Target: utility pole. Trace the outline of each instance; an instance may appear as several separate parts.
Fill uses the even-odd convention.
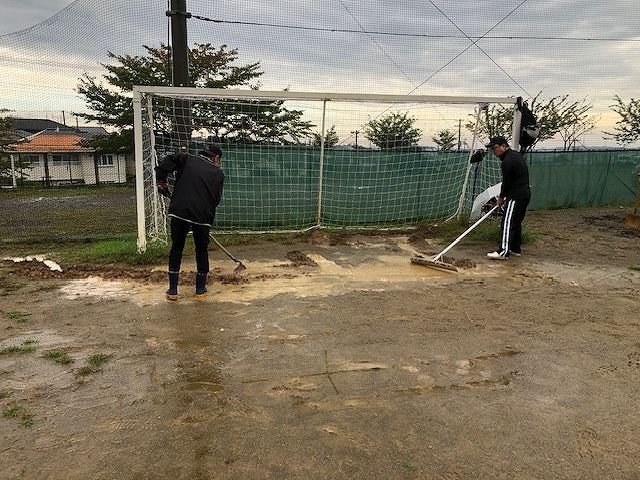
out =
[[[189,78],[188,51],[187,32],[187,20],[191,15],[187,13],[186,0],[171,0],[171,9],[165,13],[171,18],[171,47],[172,69],[172,85],[178,87],[190,87]],[[176,99],[174,102],[174,114],[175,136],[177,143],[181,149],[186,149],[191,139],[191,117],[190,102],[186,100]]]
[[[358,149],[358,134],[361,132],[358,130],[354,130],[356,131],[351,131],[352,134],[355,134],[355,149]]]
[[[458,138],[457,151],[459,152],[461,148],[461,119],[459,119],[458,130]]]

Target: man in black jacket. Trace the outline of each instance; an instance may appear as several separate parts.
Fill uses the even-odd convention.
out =
[[[523,156],[510,148],[507,139],[501,136],[496,136],[491,138],[486,147],[491,149],[494,155],[501,159],[502,185],[500,194],[497,198],[497,203],[504,211],[501,226],[501,237],[497,250],[486,255],[490,258],[497,260],[507,260],[510,255],[521,256],[522,232],[522,224],[531,196],[528,168]]]
[[[196,253],[197,272],[196,277],[196,298],[202,298],[206,292],[206,283],[209,266],[208,249],[210,228],[214,220],[216,209],[221,199],[225,174],[221,170],[222,151],[217,145],[209,145],[196,156],[183,153],[167,155],[156,168],[157,186],[159,193],[171,198],[168,214],[171,219],[171,235],[172,245],[169,256],[169,288],[166,293],[169,300],[177,300],[179,273],[187,233],[192,230]],[[167,179],[168,173],[176,172],[173,194],[169,190]]]

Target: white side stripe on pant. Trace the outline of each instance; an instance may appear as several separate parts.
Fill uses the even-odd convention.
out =
[[[509,251],[509,247],[510,233],[512,218],[515,206],[515,200],[509,200],[507,203],[507,207],[505,213],[503,226],[502,239],[502,249],[500,253],[503,256],[507,256]]]

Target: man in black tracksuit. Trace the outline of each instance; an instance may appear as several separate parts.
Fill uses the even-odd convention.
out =
[[[167,155],[159,165],[155,168],[159,193],[171,198],[168,214],[171,219],[171,235],[172,245],[169,257],[169,288],[166,293],[169,300],[177,300],[177,291],[180,267],[187,233],[192,230],[196,253],[197,272],[196,277],[196,298],[202,298],[206,292],[206,283],[209,266],[208,249],[210,228],[214,220],[216,209],[221,199],[225,174],[221,170],[222,151],[217,145],[209,145],[196,156],[184,153]],[[173,194],[169,191],[167,180],[168,173],[176,172]]]
[[[507,139],[501,136],[491,137],[489,144],[485,145],[501,160],[502,180],[501,194],[497,197],[497,203],[503,210],[500,241],[497,250],[487,254],[488,258],[499,260],[508,259],[510,255],[521,256],[522,232],[522,224],[531,196],[528,168],[523,155],[509,148]]]

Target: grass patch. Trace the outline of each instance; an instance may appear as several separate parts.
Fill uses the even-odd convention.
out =
[[[6,313],[6,315],[9,319],[15,320],[18,324],[26,323],[27,319],[27,316],[31,315],[29,313],[18,311],[10,311]]]
[[[418,469],[412,464],[410,463],[404,463],[402,466],[404,470],[405,470],[408,472],[414,472]]]
[[[28,186],[14,190],[8,190],[3,192],[4,198],[50,198],[71,197],[94,196],[110,196],[123,193],[133,195],[135,195],[135,188],[133,185],[124,184],[120,185],[102,185],[98,186],[86,185],[66,186],[60,187],[44,188],[37,186]]]
[[[10,397],[13,393],[13,392],[6,390],[0,390],[0,399],[4,399]]]
[[[104,354],[100,353],[102,354],[95,354],[88,357],[87,362],[88,364],[97,368],[101,367],[104,363],[108,362],[113,356],[112,354]]]
[[[23,407],[18,404],[14,403],[10,403],[4,408],[2,413],[2,417],[7,418],[11,418],[16,417]]]
[[[60,253],[61,260],[71,263],[79,262],[93,264],[123,263],[131,265],[147,265],[161,263],[165,261],[168,256],[169,249],[169,245],[150,244],[145,252],[139,253],[137,249],[137,242],[135,238],[125,239],[107,240],[94,243],[81,245],[71,249],[66,249]]]
[[[139,253],[137,249],[137,239],[132,237],[111,240],[107,240],[90,243],[80,243],[72,245],[58,246],[54,256],[56,261],[65,264],[83,263],[88,264],[104,264],[121,263],[134,266],[155,265],[166,262],[170,248],[170,244],[166,245],[155,243],[148,244],[145,252]],[[268,242],[274,242],[285,245],[308,242],[309,232],[274,234],[242,234],[219,235],[215,238],[226,247],[246,245],[253,245]],[[193,256],[195,252],[193,244],[188,238],[184,251],[184,257]],[[216,251],[218,248],[212,241],[208,249],[212,252]]]
[[[112,354],[104,354],[95,354],[88,357],[86,361],[87,365],[81,367],[78,371],[79,375],[83,376],[98,372],[102,370],[102,365],[109,361],[113,356]]]
[[[43,354],[43,357],[50,359],[60,364],[68,364],[73,362],[73,360],[67,353],[59,351],[48,351]]]
[[[21,417],[21,419],[18,424],[20,427],[27,428],[31,428],[34,424],[35,423],[32,415],[30,414],[26,414]]]
[[[501,230],[500,221],[491,221],[479,225],[475,230],[470,233],[466,239],[470,243],[478,244],[483,243],[497,243],[501,237]],[[522,230],[522,244],[530,244],[536,241],[540,234],[526,227],[526,224]]]
[[[450,243],[466,230],[471,224],[468,219],[463,218],[461,219],[452,219],[451,221],[432,224],[425,224],[418,226],[416,233],[433,238],[438,238],[448,243]],[[497,243],[501,236],[501,227],[500,218],[489,219],[479,225],[465,237],[464,242],[472,244]],[[533,230],[524,225],[522,235],[523,244],[532,243],[540,236],[540,233]]]
[[[35,351],[35,345],[37,342],[37,340],[28,339],[24,341],[19,345],[13,345],[5,347],[0,350],[0,355],[4,354],[19,353],[31,353]]]

